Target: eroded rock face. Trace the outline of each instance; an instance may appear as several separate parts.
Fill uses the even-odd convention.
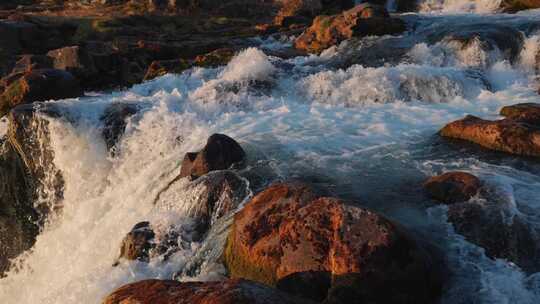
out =
[[[213,134],[208,139],[206,146],[200,151],[196,153],[192,152],[186,154],[182,163],[180,177],[190,176],[196,178],[212,171],[229,169],[233,165],[241,163],[245,160],[245,153],[241,146],[233,139],[223,134]]]
[[[484,120],[474,116],[469,115],[462,119],[451,123],[447,125],[439,132],[441,136],[451,138],[466,140],[490,149],[520,155],[533,156],[540,157],[540,127],[517,120],[510,119],[506,119],[495,121]]]
[[[159,304],[163,303],[188,304],[273,304],[277,303],[290,304],[304,304],[313,303],[307,300],[300,299],[263,285],[245,280],[229,280],[218,282],[190,282],[182,283],[177,281],[147,280],[126,285],[118,289],[108,296],[103,302],[103,304]]]
[[[354,37],[360,37],[370,35],[376,35],[395,34],[400,33],[406,30],[405,24],[402,20],[395,18],[390,18],[387,11],[383,7],[369,4],[361,4],[340,14],[331,16],[318,16],[313,22],[312,26],[305,31],[295,42],[295,48],[309,52],[317,53],[344,40]]]
[[[474,175],[464,172],[450,172],[440,175],[431,177],[424,183],[424,187],[429,195],[434,199],[442,202],[448,204],[459,202],[463,202],[468,200],[479,192],[481,185],[480,180]]]
[[[437,297],[441,287],[438,279],[435,275],[431,257],[392,222],[377,214],[362,208],[346,205],[338,199],[325,197],[319,198],[306,186],[300,185],[279,184],[271,187],[256,196],[235,216],[233,227],[228,239],[225,254],[225,263],[232,278],[245,278],[274,286],[291,293],[318,301],[326,300],[330,303],[427,303]]]
[[[84,94],[77,79],[72,76],[69,72],[52,69],[43,69],[41,70],[32,70],[25,73],[17,80],[11,83],[0,96],[0,116],[4,116],[11,109],[18,105],[23,104],[31,103],[35,101],[45,101],[53,99],[61,99],[78,97]]]

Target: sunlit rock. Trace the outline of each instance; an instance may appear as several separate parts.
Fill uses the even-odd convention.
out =
[[[306,30],[295,42],[295,48],[303,50],[313,53],[319,53],[323,50],[344,40],[357,36],[396,34],[400,33],[406,30],[405,23],[399,19],[389,17],[388,13],[383,7],[369,4],[361,4],[340,14],[331,16],[326,16],[322,15],[315,18],[311,27]]]
[[[332,303],[356,303],[360,302],[381,303],[428,302],[437,298],[441,287],[433,258],[411,238],[403,229],[384,217],[365,209],[344,203],[338,199],[325,197],[319,198],[306,186],[295,184],[278,184],[268,188],[256,196],[235,216],[232,230],[229,236],[225,253],[225,263],[232,277],[249,279],[267,284],[288,292],[318,301],[325,300]]]

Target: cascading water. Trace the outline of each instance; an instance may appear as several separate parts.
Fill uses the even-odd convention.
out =
[[[438,13],[410,14],[405,17],[414,29],[398,38],[400,45],[408,46],[398,57],[397,63],[376,64],[364,63],[336,69],[336,64],[354,45],[359,53],[371,43],[382,43],[389,37],[365,38],[357,44],[346,42],[319,55],[286,59],[264,55],[277,52],[291,43],[289,39],[253,40],[256,46],[240,53],[225,67],[213,69],[195,68],[178,75],[167,75],[122,91],[74,100],[50,101],[63,114],[59,116],[40,114],[47,121],[55,167],[62,172],[64,182],[62,207],[49,219],[32,250],[18,258],[19,267],[0,280],[0,297],[7,303],[96,303],[118,286],[145,278],[177,278],[181,280],[212,280],[222,278],[224,270],[218,259],[231,214],[213,223],[206,240],[194,239],[191,214],[192,205],[201,190],[172,183],[178,175],[182,158],[186,152],[200,150],[209,134],[219,132],[237,139],[249,154],[247,168],[236,172],[252,190],[245,189],[244,201],[259,188],[276,180],[301,179],[323,186],[337,196],[352,199],[397,221],[427,240],[440,245],[453,274],[445,289],[442,303],[538,303],[540,299],[540,273],[527,273],[505,260],[487,258],[483,249],[467,241],[447,223],[447,207],[432,207],[413,185],[420,185],[426,177],[449,170],[460,170],[474,173],[495,188],[511,221],[513,216],[522,216],[536,231],[540,231],[540,166],[534,161],[479,152],[473,148],[455,147],[439,140],[435,134],[443,125],[468,114],[495,119],[501,106],[523,102],[539,102],[535,70],[539,38],[531,25],[540,21],[540,12],[534,11],[516,15],[443,15],[452,11],[481,12],[492,11],[500,1],[425,1],[421,7]],[[121,239],[140,221],[150,221],[158,230],[173,226],[179,230],[180,249],[167,258],[152,259],[149,263],[121,261],[116,267],[112,266],[118,257]],[[428,35],[457,25],[510,26],[524,36],[515,59],[494,45],[487,48],[476,38],[463,45],[457,40],[430,41]],[[108,106],[115,103],[137,106],[137,113],[128,118],[125,132],[112,155],[101,135],[103,122],[100,118]],[[165,204],[171,203],[179,208],[156,208],[160,200]],[[166,195],[158,195],[169,187]]]

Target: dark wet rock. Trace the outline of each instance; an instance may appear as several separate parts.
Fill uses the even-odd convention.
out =
[[[84,80],[90,77],[99,77],[98,72],[93,63],[92,59],[86,51],[79,46],[70,46],[59,49],[49,51],[46,55],[53,60],[53,68],[61,70],[65,70],[71,73],[80,79]]]
[[[206,233],[212,224],[213,224],[222,217],[236,210],[248,194],[248,186],[246,182],[234,173],[226,170],[207,174],[193,181],[186,182],[178,179],[173,181],[168,187],[159,193],[155,203],[157,208],[175,209],[175,205],[190,206],[185,215],[196,220],[196,229],[200,235]],[[186,193],[192,195],[186,195],[182,201],[173,201],[178,196],[174,193]]]
[[[38,215],[36,211],[33,207],[34,191],[35,186],[32,179],[29,175],[23,161],[9,141],[4,140],[1,145],[0,150],[0,257],[0,277],[10,268],[10,264],[9,260],[14,258],[23,252],[31,248],[39,231],[37,223]]]
[[[427,38],[430,43],[443,42],[454,42],[459,44],[461,48],[466,48],[478,40],[482,49],[487,52],[497,49],[502,52],[503,57],[513,62],[517,59],[522,49],[524,38],[521,32],[509,26],[493,24],[478,23],[476,24],[469,24],[446,26],[443,28],[432,30],[435,33],[430,33]]]
[[[396,34],[401,33],[406,30],[405,23],[400,19],[389,17],[388,12],[382,7],[376,5],[366,4],[361,4],[340,14],[331,16],[319,16],[314,20],[312,25],[299,37],[295,40],[295,48],[309,52],[317,53],[344,40],[354,37],[359,37],[371,35],[377,35]]]
[[[440,277],[435,272],[436,267],[433,257],[411,239],[403,229],[382,216],[365,209],[345,204],[337,198],[318,197],[308,187],[298,184],[279,184],[270,187],[253,198],[235,217],[224,254],[225,263],[232,277],[249,279],[280,288],[291,293],[318,301],[325,300],[330,303],[429,303],[437,298],[441,290]]]
[[[540,269],[540,246],[538,245],[540,240],[536,231],[521,216],[513,211],[514,207],[505,205],[506,202],[502,201],[497,193],[485,193],[488,202],[476,201],[450,205],[448,211],[448,221],[452,223],[456,232],[462,235],[470,242],[484,248],[487,257],[505,259],[516,264],[528,273],[537,273]]]
[[[85,89],[110,88],[129,85],[141,81],[144,71],[139,65],[146,66],[146,58],[140,63],[137,61],[147,57],[143,54],[136,53],[130,54],[123,53],[115,49],[109,44],[101,42],[87,42],[80,46],[70,46],[49,51],[46,55],[53,60],[54,68],[67,71],[73,74],[81,83]]]
[[[48,122],[42,115],[52,117],[60,117],[62,113],[52,104],[44,104],[41,115],[37,115],[37,109],[32,105],[21,105],[12,110],[9,115],[9,128],[7,140],[3,140],[0,155],[0,215],[0,273],[6,270],[9,266],[7,260],[16,256],[31,248],[39,231],[49,214],[61,209],[64,182],[60,171],[55,168],[49,135]],[[37,197],[44,203],[36,204]]]
[[[209,53],[196,56],[194,60],[180,59],[167,60],[153,61],[150,65],[145,75],[144,80],[150,80],[164,75],[170,73],[178,74],[194,66],[209,68],[213,68],[218,66],[227,64],[231,60],[235,53],[233,49],[229,48],[220,48]]]
[[[441,136],[451,138],[469,141],[490,149],[520,155],[531,156],[540,157],[540,127],[516,120],[510,119],[506,119],[494,121],[484,120],[474,116],[469,115],[462,119],[451,123],[447,125],[439,132]]]
[[[522,104],[517,104],[509,106],[506,106],[501,109],[500,114],[508,119],[524,122],[534,125],[540,125],[540,104],[536,103],[520,103]]]
[[[169,73],[179,74],[192,66],[191,62],[187,60],[181,59],[172,59],[174,60],[169,60],[153,61],[150,65],[144,77],[144,80],[147,81],[155,78],[160,77]]]
[[[540,8],[540,1],[536,0],[502,0],[500,6],[504,12],[513,13],[513,12],[517,12],[523,10]]]
[[[52,49],[59,48],[67,44],[76,31],[76,26],[66,23],[48,23],[30,16],[23,16],[21,20],[0,20],[0,45],[9,45],[9,51],[15,54],[42,54]]]
[[[119,259],[136,260],[147,262],[151,259],[160,256],[166,259],[172,254],[185,247],[189,242],[202,240],[208,233],[214,224],[235,211],[248,195],[249,188],[246,181],[230,171],[211,172],[193,181],[178,178],[172,181],[166,188],[159,192],[154,204],[157,210],[181,210],[187,219],[184,224],[167,227],[166,230],[154,230],[149,222],[144,222],[137,224],[124,240],[122,245]],[[183,193],[182,199],[178,201],[178,193]]]
[[[25,73],[17,80],[11,83],[0,96],[0,116],[4,116],[11,109],[18,105],[30,103],[37,101],[43,101],[79,97],[83,94],[79,81],[72,76],[69,72],[51,69],[42,69],[40,70],[33,70]]]
[[[149,257],[150,251],[154,246],[153,242],[155,235],[154,231],[151,228],[149,222],[142,222],[137,224],[136,224],[123,240],[121,246],[120,254],[119,258],[122,258],[128,260],[137,260],[147,262],[149,261]]]
[[[438,201],[440,201],[446,204],[450,204],[467,201],[479,192],[481,185],[480,180],[474,175],[464,172],[450,172],[440,175],[431,177],[423,184],[429,196]]]
[[[229,169],[233,165],[241,163],[245,160],[245,153],[241,146],[233,139],[223,134],[213,134],[208,138],[206,146],[200,152],[191,152],[186,154],[182,163],[180,177],[190,176],[196,178],[212,171]]]
[[[196,66],[209,68],[213,68],[218,66],[225,65],[234,57],[235,53],[234,49],[230,48],[221,48],[202,55],[199,55],[195,58],[194,63]]]
[[[36,207],[41,216],[40,221],[42,222],[48,213],[53,209],[60,208],[60,202],[63,197],[63,190],[64,182],[61,173],[54,165],[54,154],[50,144],[50,140],[49,121],[43,117],[61,119],[63,116],[61,110],[53,104],[44,103],[37,106],[33,104],[20,105],[11,111],[8,117],[9,121],[8,139],[10,143],[16,150],[24,163],[26,169],[30,175],[35,187],[36,197],[40,197],[43,201],[47,201],[50,205],[42,206],[40,205]],[[54,189],[53,191],[45,191],[45,188]]]
[[[113,156],[115,153],[115,147],[124,133],[127,124],[127,120],[138,112],[137,106],[133,104],[119,103],[114,103],[105,109],[103,115],[99,118],[103,124],[102,135],[105,141],[107,149],[113,153]]]
[[[16,63],[11,73],[21,73],[28,72],[33,70],[46,69],[53,69],[53,61],[48,56],[42,55],[22,55]]]
[[[234,280],[230,280],[211,282],[188,282],[182,283],[177,281],[153,280],[147,280],[129,284],[121,287],[113,292],[104,299],[103,304],[156,304],[160,303],[191,304],[273,304],[277,303],[288,304],[307,304],[312,302],[304,299],[300,299],[279,291],[270,287],[246,280]]]

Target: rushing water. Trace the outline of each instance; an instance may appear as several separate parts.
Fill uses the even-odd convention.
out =
[[[540,101],[534,68],[540,37],[530,25],[540,21],[540,11],[523,12],[517,15],[477,14],[493,11],[499,1],[429,0],[422,4],[423,13],[404,16],[413,30],[398,38],[367,38],[356,44],[346,43],[328,50],[319,56],[298,57],[286,60],[264,54],[277,52],[290,44],[289,38],[252,41],[256,46],[239,53],[227,66],[215,69],[194,68],[179,75],[168,75],[123,91],[72,100],[54,101],[71,120],[48,118],[55,166],[61,170],[65,183],[62,211],[49,220],[33,249],[18,260],[19,268],[0,281],[0,297],[3,303],[97,303],[113,289],[123,284],[145,278],[172,278],[175,273],[182,280],[211,280],[221,278],[225,270],[215,259],[224,236],[229,218],[215,224],[209,237],[202,241],[190,240],[190,220],[186,215],[191,199],[198,194],[196,190],[171,192],[167,198],[182,208],[160,209],[153,206],[157,194],[177,176],[184,153],[200,149],[209,135],[217,132],[227,134],[240,142],[249,154],[248,168],[237,173],[250,182],[253,192],[275,180],[301,179],[328,189],[334,195],[350,199],[383,213],[441,247],[454,274],[445,289],[442,303],[540,303],[540,273],[527,274],[508,261],[487,259],[482,249],[464,240],[446,221],[446,208],[433,206],[421,193],[421,183],[428,176],[457,169],[474,173],[501,191],[502,198],[508,201],[515,214],[525,215],[531,225],[540,224],[540,162],[483,151],[474,147],[454,145],[439,139],[435,134],[444,124],[468,114],[494,119],[503,105]],[[149,263],[123,261],[116,267],[111,266],[118,256],[121,240],[134,224],[149,219],[158,230],[173,225],[180,228],[182,249],[166,260],[154,259]],[[464,24],[507,25],[519,29],[525,37],[518,56],[512,61],[496,48],[487,51],[474,42],[463,48],[448,42],[429,43],[425,34]],[[359,53],[371,41],[380,42],[386,39],[395,39],[409,47],[396,63],[353,65],[340,70],[335,67],[342,54],[355,47]],[[141,110],[128,120],[127,128],[114,158],[107,150],[100,133],[100,117],[107,105],[114,102],[136,104]],[[183,272],[195,257],[205,263],[195,271]]]

